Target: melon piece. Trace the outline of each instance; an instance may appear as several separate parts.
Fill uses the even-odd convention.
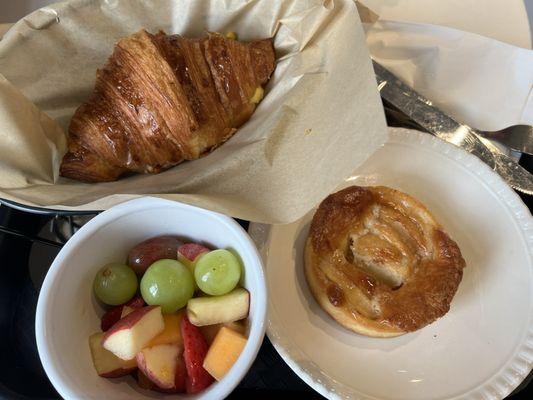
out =
[[[248,340],[243,335],[229,328],[224,326],[219,331],[208,351],[203,364],[204,369],[210,373],[217,381],[221,380],[231,368],[238,359]]]
[[[221,328],[225,326],[245,336],[246,330],[246,324],[242,321],[235,321],[230,323],[222,324],[208,325],[199,327],[205,338],[208,344],[211,345],[215,338]]]
[[[181,334],[181,329],[180,327],[183,316],[183,311],[181,311],[176,313],[163,315],[164,325],[164,330],[150,341],[146,347],[151,347],[159,345],[168,344],[177,344],[181,346],[183,345],[183,340]]]

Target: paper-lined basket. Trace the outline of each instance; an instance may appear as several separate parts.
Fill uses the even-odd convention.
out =
[[[103,209],[137,196],[152,195],[193,204],[249,220],[273,223],[285,223],[297,219],[319,202],[386,140],[386,125],[355,2],[347,0],[327,1],[305,1],[289,0],[281,2],[257,1],[188,0],[179,1],[74,0],[38,10],[17,23],[0,42],[0,72],[5,78],[0,80],[0,197],[23,204],[58,209],[93,210]],[[250,120],[226,143],[206,157],[182,164],[158,175],[136,175],[112,183],[86,184],[58,177],[58,168],[66,147],[66,131],[73,112],[90,94],[94,86],[96,69],[105,63],[118,39],[142,28],[154,33],[159,30],[199,38],[206,31],[237,32],[241,41],[273,36],[278,60],[276,69],[266,89],[266,95]]]

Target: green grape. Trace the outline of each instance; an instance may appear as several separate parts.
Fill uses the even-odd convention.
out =
[[[196,261],[196,265],[194,271],[195,279],[198,286],[204,293],[211,295],[222,295],[227,293],[234,289],[239,281],[241,276],[241,266],[237,257],[229,251],[224,249],[219,249],[204,254]]]
[[[150,305],[160,305],[163,313],[172,313],[185,306],[190,298],[192,298],[195,289],[193,276],[188,268],[178,261],[169,259],[163,259],[155,262],[147,269],[142,278],[140,286],[142,296],[146,303]]]
[[[138,286],[137,278],[135,273],[129,266],[118,263],[110,263],[101,268],[96,275],[94,281],[93,286],[95,294],[99,300],[108,305],[119,305],[124,303],[131,299],[136,293]]]

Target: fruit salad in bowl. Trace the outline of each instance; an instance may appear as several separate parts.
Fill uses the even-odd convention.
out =
[[[200,393],[210,386],[214,380],[221,380],[237,360],[246,344],[247,319],[251,294],[245,289],[238,286],[243,270],[238,256],[226,249],[211,250],[205,246],[193,242],[183,243],[180,237],[165,235],[149,239],[134,246],[129,252],[127,264],[115,263],[106,264],[96,274],[93,287],[96,298],[109,309],[101,318],[101,332],[96,332],[89,337],[89,343],[96,372],[102,377],[113,378],[133,374],[141,388],[167,393]]]
[[[159,199],[145,198],[124,203],[100,214],[79,230],[65,245],[50,268],[40,293],[36,318],[37,343],[42,363],[53,385],[64,398],[162,398],[169,395],[216,399],[226,397],[239,382],[252,364],[264,337],[266,306],[266,292],[261,262],[253,243],[242,228],[231,218],[195,207]]]

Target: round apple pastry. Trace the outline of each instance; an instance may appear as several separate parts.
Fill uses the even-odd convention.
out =
[[[465,262],[457,245],[444,231],[424,205],[409,195],[387,187],[364,187],[352,186],[330,195],[319,206],[313,218],[305,249],[305,274],[312,293],[322,308],[341,325],[359,334],[376,337],[392,337],[420,329],[446,314],[460,282]]]

